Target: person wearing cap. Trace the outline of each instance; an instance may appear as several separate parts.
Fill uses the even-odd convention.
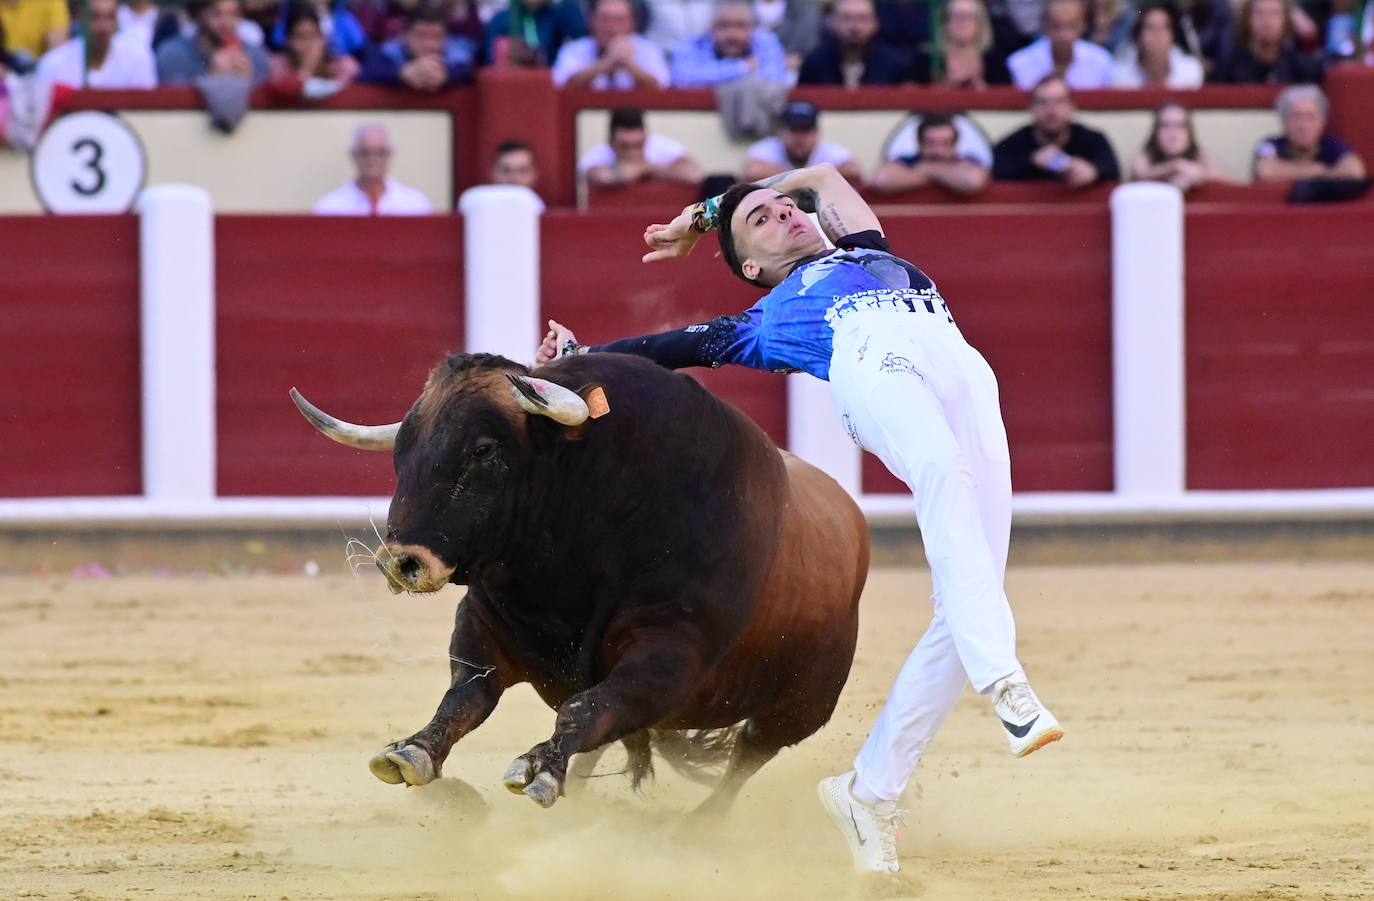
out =
[[[792,101],[785,106],[779,118],[779,126],[776,136],[765,138],[752,145],[747,152],[743,175],[743,181],[750,182],[776,175],[785,171],[827,163],[833,164],[845,178],[853,182],[860,182],[863,172],[852,154],[846,147],[819,139],[817,107],[807,101]]]

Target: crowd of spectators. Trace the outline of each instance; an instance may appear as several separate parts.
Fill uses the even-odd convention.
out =
[[[114,31],[109,27],[109,2],[78,0],[0,0],[0,68],[96,87],[148,87],[148,57],[158,84],[180,84],[205,75],[234,74],[256,83],[272,77],[320,92],[354,79],[433,92],[471,79],[479,66],[548,66],[557,84],[598,89],[714,86],[745,79],[783,84],[860,85],[926,83],[973,88],[1008,83],[1027,90],[1048,74],[1062,75],[1073,89],[1157,85],[1192,88],[1203,83],[1319,83],[1325,67],[1337,59],[1374,59],[1374,4],[1360,0],[880,0],[187,0],[182,4],[137,0],[117,3]]]

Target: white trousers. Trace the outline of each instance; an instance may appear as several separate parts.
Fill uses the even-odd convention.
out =
[[[855,311],[837,322],[830,376],[833,392],[851,436],[911,488],[934,589],[932,622],[900,671],[878,720],[854,762],[859,779],[879,799],[896,800],[903,792],[921,756],[969,681],[982,694],[1001,678],[1022,672],[1015,651],[1015,624],[1003,587],[1011,521],[1010,461],[995,377],[983,357],[967,343],[942,308],[929,313],[918,306],[917,312]]]

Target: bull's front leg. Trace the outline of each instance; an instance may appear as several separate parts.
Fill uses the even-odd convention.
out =
[[[517,680],[489,633],[478,617],[467,612],[467,604],[460,602],[450,645],[451,673],[450,685],[429,724],[408,738],[391,743],[369,760],[369,769],[379,779],[390,784],[424,785],[441,776],[442,765],[456,742],[483,722],[494,710],[503,691]]]
[[[545,808],[551,806],[564,791],[568,760],[575,754],[585,752],[649,727],[668,717],[687,700],[700,679],[702,664],[700,654],[680,638],[658,634],[634,645],[600,683],[570,697],[559,707],[553,736],[512,762],[503,780],[510,791],[527,795]]]

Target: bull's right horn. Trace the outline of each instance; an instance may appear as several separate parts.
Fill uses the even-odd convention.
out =
[[[532,414],[546,416],[564,425],[575,426],[582,424],[589,416],[589,409],[585,401],[572,390],[547,380],[507,373],[515,397],[523,409]]]
[[[339,443],[362,450],[381,451],[390,451],[394,449],[396,436],[401,423],[382,426],[364,426],[341,421],[323,412],[308,401],[293,387],[290,391],[291,398],[302,415],[320,432]]]

